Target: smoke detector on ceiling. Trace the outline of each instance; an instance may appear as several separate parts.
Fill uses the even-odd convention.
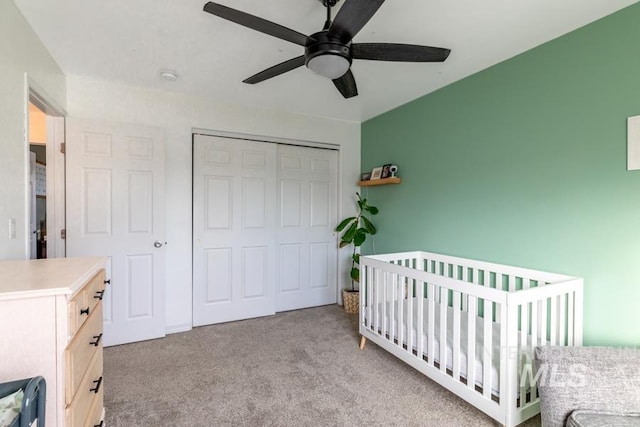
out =
[[[175,81],[178,79],[178,75],[176,71],[165,69],[159,70],[159,74],[161,78],[167,81]]]

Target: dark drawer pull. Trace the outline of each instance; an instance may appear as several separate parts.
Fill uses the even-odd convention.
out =
[[[93,298],[96,299],[102,300],[105,292],[105,290],[100,290],[102,291],[96,291],[96,292]]]
[[[105,280],[104,279],[104,284],[110,284],[111,280],[109,279]]]
[[[85,308],[87,309],[81,309],[80,311],[80,315],[89,315],[90,309],[90,307]]]
[[[90,389],[90,392],[98,393],[103,379],[102,375],[98,380],[94,380],[93,383],[97,385],[95,387]]]
[[[103,425],[104,421],[102,419],[99,424],[94,425],[94,427],[103,427]]]
[[[100,341],[103,334],[101,333],[98,335],[92,337],[96,340],[91,342],[90,341],[90,345],[96,346],[96,347],[98,346]]]

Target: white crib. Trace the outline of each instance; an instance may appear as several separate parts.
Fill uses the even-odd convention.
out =
[[[408,252],[360,257],[360,319],[361,349],[369,339],[506,426],[514,426],[539,413],[539,402],[532,365],[533,347],[541,345],[582,345],[583,282],[580,278],[424,252]]]

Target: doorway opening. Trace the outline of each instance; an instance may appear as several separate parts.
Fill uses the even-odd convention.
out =
[[[65,168],[64,145],[64,116],[60,110],[54,107],[41,96],[30,88],[27,113],[27,148],[29,156],[29,174],[27,199],[28,203],[28,251],[28,258],[35,259],[62,257],[66,256],[65,233]]]
[[[47,258],[47,230],[46,223],[47,219],[46,204],[46,167],[47,163],[46,152],[46,117],[45,113],[29,101],[29,125],[30,177],[29,181],[30,195],[30,259],[36,259]]]

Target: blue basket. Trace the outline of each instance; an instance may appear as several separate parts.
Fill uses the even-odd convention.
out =
[[[38,419],[38,427],[44,427],[45,423],[46,389],[46,383],[43,377],[37,376],[38,377],[29,378],[0,384],[0,397],[9,395],[21,389],[24,393],[21,410],[17,418],[13,420],[9,427],[30,427],[34,420]]]

